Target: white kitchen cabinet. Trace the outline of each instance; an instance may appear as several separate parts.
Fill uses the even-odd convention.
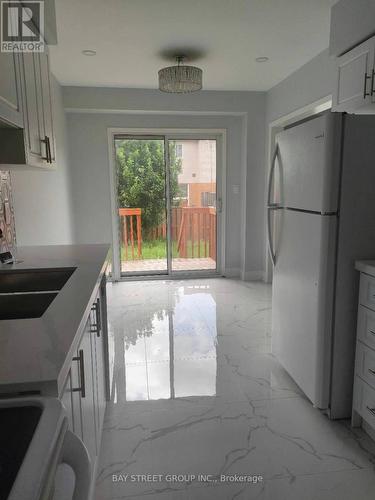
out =
[[[374,298],[375,288],[375,266],[373,276],[362,271],[360,277],[360,284],[358,314],[356,351],[352,422],[352,426],[361,426],[375,439],[375,328],[375,302]],[[362,270],[366,262],[360,262],[355,264],[357,269]]]
[[[23,125],[22,102],[20,82],[20,56],[16,53],[12,53],[0,52],[0,116],[5,122],[22,127]]]
[[[71,394],[72,406],[71,413],[72,411],[73,430],[75,434],[82,439],[82,416],[81,405],[80,382],[80,373],[78,361],[77,359],[72,362],[70,370],[71,386]],[[75,357],[78,358],[78,356]]]
[[[73,430],[85,443],[93,464],[100,451],[101,436],[107,397],[106,380],[106,345],[105,341],[106,333],[106,314],[104,308],[106,308],[105,281],[93,304],[85,325],[81,340],[74,356],[61,399],[66,409]]]
[[[63,404],[66,410],[67,415],[69,424],[69,429],[74,432],[73,415],[72,395],[72,391],[71,372],[69,371],[66,381],[62,397],[61,396],[61,401]]]
[[[37,53],[24,53],[22,56],[23,99],[24,103],[24,126],[25,148],[27,155],[27,163],[33,165],[37,166],[42,163],[43,159],[42,142],[43,133],[42,120],[43,120],[41,107],[42,99],[39,58]],[[46,154],[46,150],[44,150],[44,155]]]
[[[48,53],[46,48],[45,53],[26,53],[22,54],[22,82],[24,109],[24,135],[26,155],[26,163],[31,166],[44,167],[53,165],[55,158],[55,143],[53,127],[51,90]]]
[[[95,387],[96,413],[96,425],[97,435],[100,437],[103,423],[106,404],[105,373],[105,354],[103,332],[103,324],[101,310],[102,312],[101,301],[101,297],[98,297],[93,307],[92,314],[92,349],[95,354],[95,376],[96,374]],[[98,450],[99,452],[100,442],[98,442]]]
[[[42,53],[26,53],[14,54],[0,53],[0,120],[10,127],[0,129],[0,169],[7,170],[14,165],[23,165],[35,167],[50,168],[55,165],[56,153],[53,114],[53,104],[48,47],[44,46],[46,50]]]
[[[79,362],[80,380],[81,411],[82,419],[82,435],[83,441],[87,448],[90,456],[93,460],[97,455],[96,417],[95,417],[96,411],[94,393],[95,387],[94,380],[95,356],[92,350],[91,316],[88,318],[85,329],[80,346],[79,345],[77,356],[75,359]]]
[[[357,114],[370,114],[375,113],[375,36],[340,57],[336,58],[337,69],[336,73],[337,77],[333,95],[332,111],[345,112]]]
[[[49,137],[50,158],[50,162],[53,164],[56,158],[55,149],[55,139],[53,119],[53,106],[52,95],[51,76],[49,60],[49,54],[47,48],[44,53],[39,54],[40,60],[41,83],[42,91],[42,100],[43,120],[44,132],[43,130],[44,137]]]

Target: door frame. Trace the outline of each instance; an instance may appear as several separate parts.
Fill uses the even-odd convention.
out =
[[[112,236],[112,281],[167,279],[178,279],[223,276],[225,267],[225,256],[226,202],[226,129],[188,128],[117,128],[107,128],[108,142],[109,176]],[[216,270],[182,271],[171,271],[170,267],[171,263],[170,255],[167,256],[168,268],[167,272],[158,273],[147,275],[141,273],[137,274],[121,275],[120,254],[119,219],[117,215],[118,209],[118,202],[116,194],[117,182],[114,140],[116,135],[143,136],[153,136],[157,138],[164,137],[166,145],[168,140],[183,139],[216,139],[217,143],[216,154],[216,173],[217,199],[221,200],[220,212],[217,212],[217,265]],[[170,218],[169,201],[169,182],[166,182],[167,212],[167,217]],[[170,236],[170,224],[167,224],[168,252],[171,253]],[[168,163],[168,152],[165,147],[166,167]],[[167,167],[166,175],[169,176]]]

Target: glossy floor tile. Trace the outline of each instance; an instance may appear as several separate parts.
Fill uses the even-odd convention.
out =
[[[133,282],[108,285],[109,325],[111,372],[111,399],[106,412],[95,499],[148,498],[152,500],[233,499],[287,500],[302,499],[372,499],[375,488],[375,447],[361,430],[353,431],[346,422],[331,422],[310,404],[271,353],[270,323],[271,295],[270,287],[260,283],[247,283],[225,279],[204,280]]]

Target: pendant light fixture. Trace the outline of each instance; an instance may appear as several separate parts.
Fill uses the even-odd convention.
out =
[[[183,65],[184,56],[180,55],[176,57],[177,65],[167,67],[160,69],[158,73],[159,77],[159,90],[170,93],[189,93],[201,90],[202,88],[202,71],[200,68],[193,66]]]

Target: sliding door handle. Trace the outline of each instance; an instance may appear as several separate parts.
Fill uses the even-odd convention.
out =
[[[220,196],[217,200],[217,211],[218,213],[222,213],[223,203],[223,202],[221,197]]]

